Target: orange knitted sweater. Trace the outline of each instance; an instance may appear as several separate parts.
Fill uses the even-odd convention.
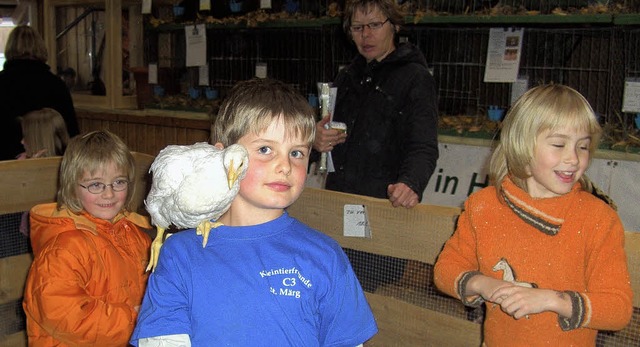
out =
[[[498,305],[487,305],[484,326],[484,342],[488,346],[594,346],[598,330],[618,330],[624,328],[630,320],[632,312],[632,294],[624,249],[624,229],[616,212],[599,199],[584,191],[576,183],[571,192],[559,197],[540,199],[533,199],[506,177],[502,185],[504,201],[498,199],[495,187],[491,186],[471,195],[465,203],[465,209],[459,218],[456,232],[446,243],[435,265],[434,281],[439,289],[471,306],[482,304],[481,297],[461,297],[468,279],[479,272],[487,276],[505,280],[511,274],[516,281],[534,283],[537,287],[567,292],[572,299],[573,317],[563,318],[552,312],[530,315],[530,319],[516,320],[502,311]]]

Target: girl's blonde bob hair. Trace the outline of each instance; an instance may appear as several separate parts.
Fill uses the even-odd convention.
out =
[[[101,130],[74,137],[69,143],[62,160],[59,177],[59,187],[57,195],[57,209],[67,208],[74,213],[82,212],[83,208],[76,193],[80,181],[85,173],[95,174],[112,163],[125,174],[129,182],[125,204],[125,209],[130,211],[132,201],[135,191],[135,161],[126,144],[116,135],[106,130]]]
[[[553,130],[566,127],[582,131],[586,130],[591,137],[589,152],[592,156],[598,146],[602,131],[594,112],[589,103],[581,94],[571,87],[558,84],[549,84],[532,88],[519,98],[507,114],[502,125],[500,140],[491,157],[489,170],[491,180],[501,196],[501,183],[508,174],[513,182],[522,189],[527,191],[525,180],[530,176],[528,167],[533,157],[538,135],[547,130]],[[584,188],[585,182],[581,177],[581,183]]]
[[[281,118],[288,131],[287,136],[304,139],[311,146],[315,136],[315,124],[314,111],[308,103],[296,90],[280,81],[269,79],[252,79],[237,83],[223,102],[211,130],[211,143],[221,142],[225,147],[236,143],[242,137],[250,133],[258,134],[269,127],[275,119]]]
[[[51,108],[43,108],[43,109],[32,111],[21,117],[20,120],[22,128],[23,140],[25,147],[27,158],[38,157],[60,156],[64,154],[69,140],[69,135],[64,120],[59,112]]]

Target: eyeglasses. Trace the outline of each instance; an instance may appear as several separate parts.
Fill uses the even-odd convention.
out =
[[[86,186],[80,184],[78,185],[86,189],[91,193],[94,194],[99,194],[105,191],[106,187],[110,186],[114,192],[118,192],[123,191],[127,189],[129,181],[125,180],[117,180],[110,184],[106,184],[99,182],[92,183]]]
[[[389,21],[388,17],[385,21],[381,22],[372,22],[367,24],[359,25],[351,25],[350,27],[350,31],[358,33],[363,31],[365,26],[372,30],[376,30],[380,29],[383,25]]]

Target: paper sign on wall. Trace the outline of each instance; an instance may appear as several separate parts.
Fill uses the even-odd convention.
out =
[[[148,83],[151,84],[157,84],[158,82],[158,64],[154,63],[148,65]]]
[[[346,204],[344,207],[344,214],[343,235],[347,237],[360,237],[371,238],[371,232],[367,212],[366,205],[356,205]]]
[[[186,66],[189,67],[206,65],[206,29],[204,24],[199,24],[197,25],[189,25],[185,26],[186,48]]]
[[[516,81],[518,73],[521,53],[523,33],[523,29],[491,28],[488,43],[484,82],[492,82],[511,83]]]
[[[152,2],[151,0],[143,0],[142,2],[142,6],[141,13],[144,14],[151,14]]]
[[[260,78],[267,78],[267,64],[265,63],[256,63],[255,70],[255,77]]]
[[[200,0],[199,3],[199,9],[202,11],[210,10],[211,8],[211,0]]]
[[[511,105],[512,105],[528,90],[529,86],[529,82],[528,77],[518,77],[515,82],[512,83],[511,88]]]
[[[260,8],[263,9],[270,9],[272,8],[271,1],[272,0],[260,0]]]
[[[199,67],[199,82],[198,84],[202,86],[208,86],[209,84],[209,69],[208,65],[204,65]]]
[[[640,81],[633,79],[627,79],[624,86],[623,101],[622,112],[640,113]]]

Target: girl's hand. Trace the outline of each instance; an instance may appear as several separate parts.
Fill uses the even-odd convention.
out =
[[[503,311],[516,319],[519,319],[524,317],[528,318],[528,315],[549,311],[554,312],[564,317],[570,317],[572,308],[570,298],[565,294],[554,290],[524,287],[523,286],[502,287],[495,291],[489,300],[500,305]]]

